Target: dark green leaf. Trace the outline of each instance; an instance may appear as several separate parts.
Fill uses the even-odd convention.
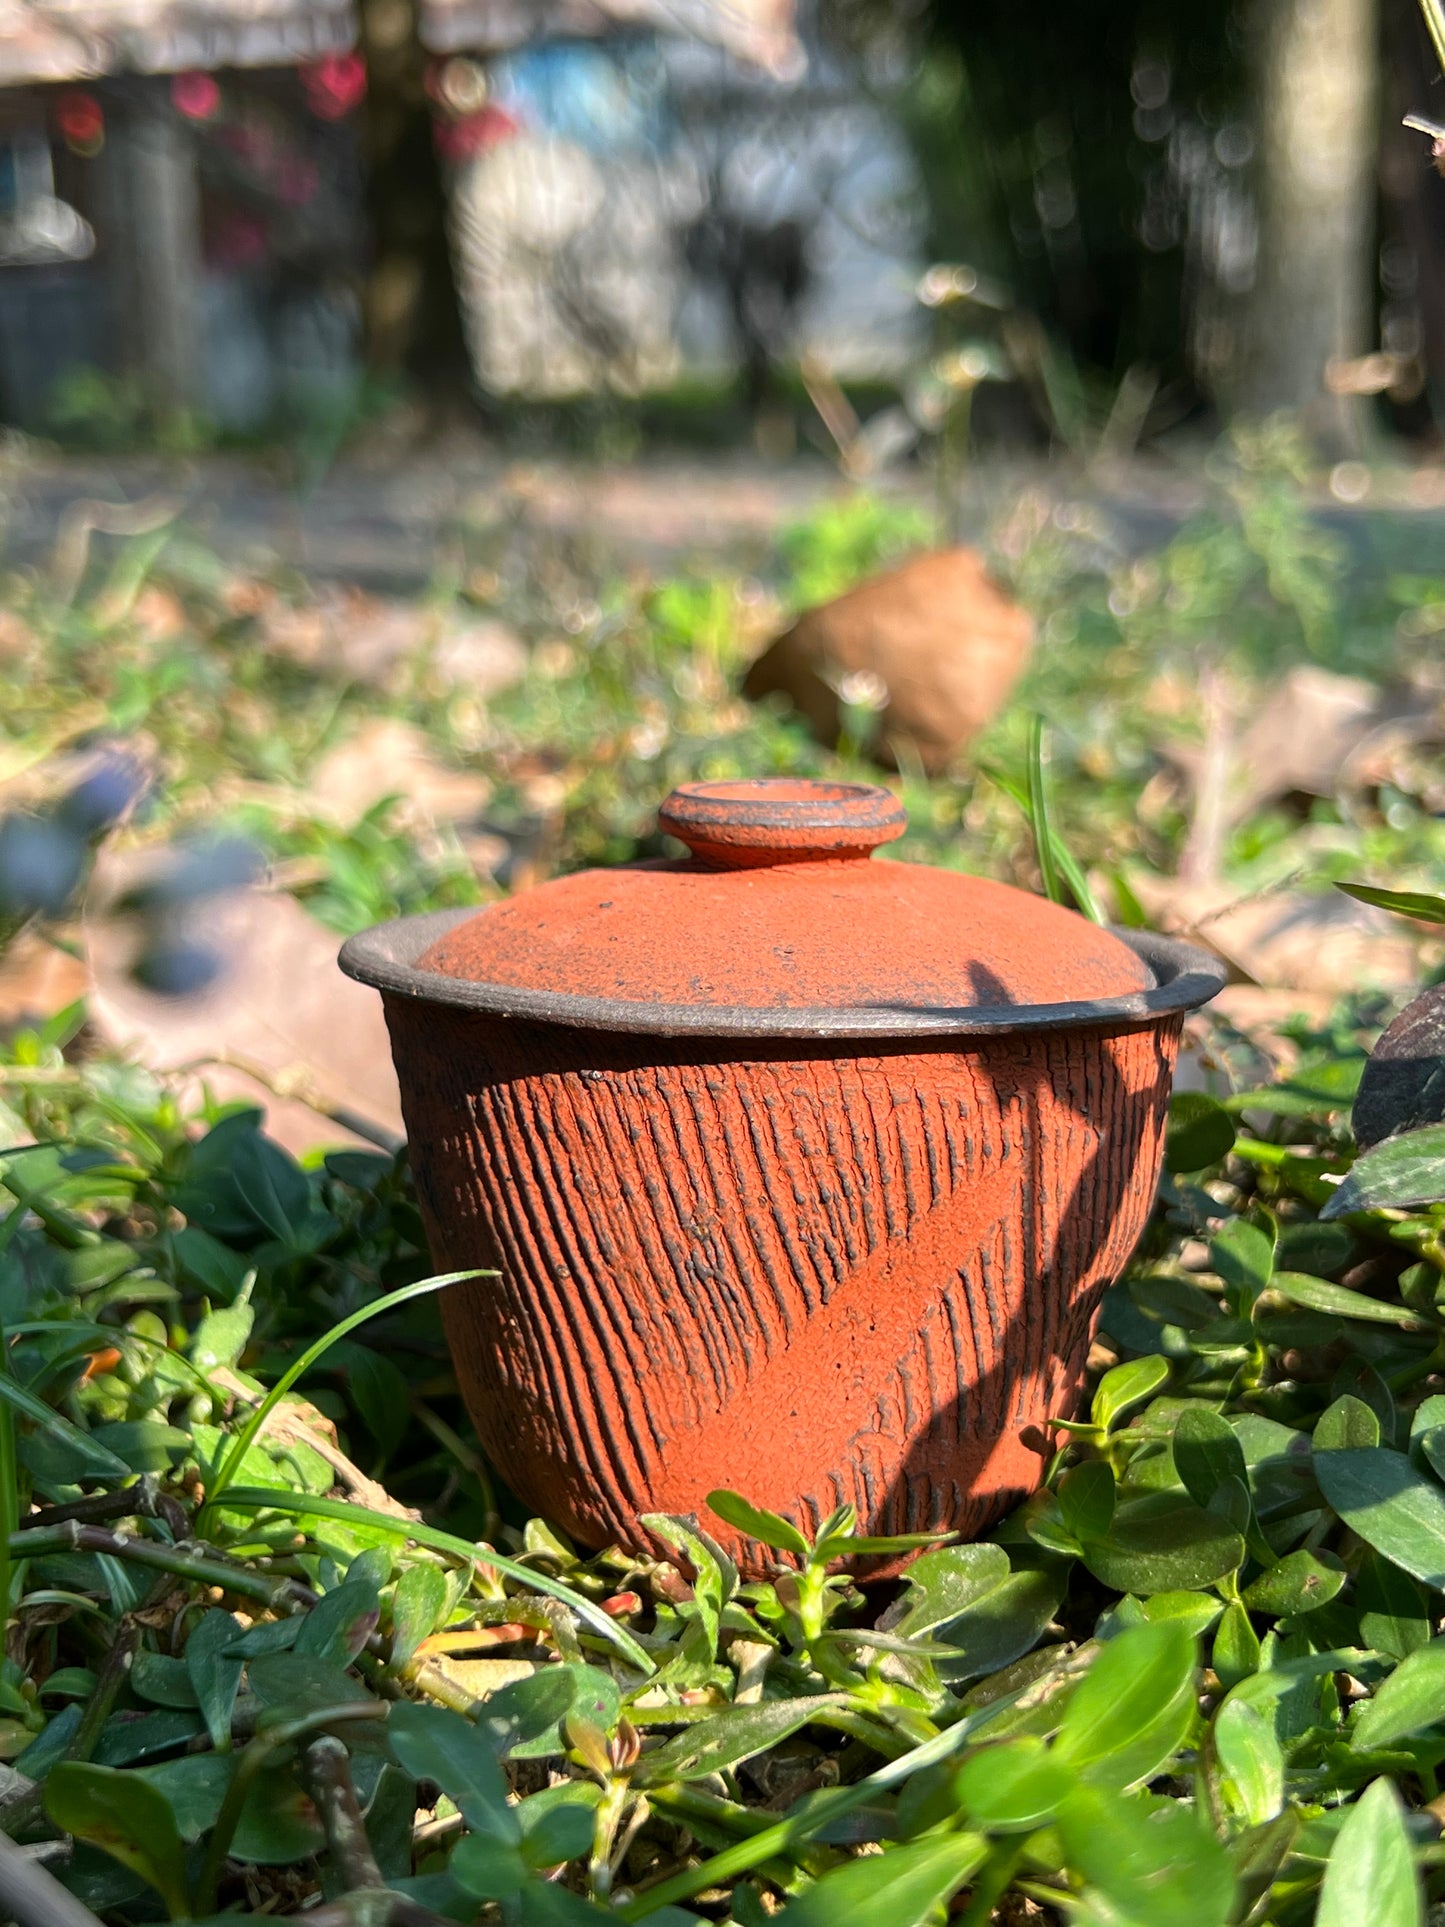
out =
[[[1315,1927],[1401,1927],[1423,1927],[1425,1907],[1398,1796],[1388,1779],[1374,1781],[1347,1814],[1327,1865],[1315,1919]]]
[[[1101,1459],[1083,1463],[1065,1474],[1059,1485],[1057,1496],[1064,1524],[1069,1533],[1081,1543],[1102,1538],[1107,1534],[1114,1515],[1116,1500],[1116,1486],[1112,1468]]]
[[[1171,1447],[1174,1466],[1186,1491],[1199,1506],[1207,1507],[1222,1483],[1231,1477],[1247,1488],[1247,1469],[1242,1447],[1231,1425],[1217,1413],[1200,1404],[1190,1404],[1178,1416]]]
[[[1235,1126],[1228,1113],[1215,1100],[1200,1092],[1175,1093],[1170,1102],[1164,1167],[1172,1173],[1201,1171],[1220,1162],[1233,1147],[1236,1136]]]
[[[601,1797],[601,1788],[592,1782],[574,1781],[545,1790],[522,1801],[515,1810],[523,1830],[523,1855],[530,1867],[544,1870],[589,1854],[593,1841],[595,1812]]]
[[[1357,1575],[1354,1598],[1360,1617],[1360,1636],[1365,1645],[1399,1660],[1430,1642],[1431,1622],[1428,1597],[1418,1582],[1374,1551],[1366,1555]]]
[[[500,1756],[522,1759],[546,1757],[566,1750],[562,1722],[571,1714],[587,1719],[604,1733],[613,1732],[621,1713],[620,1692],[612,1675],[602,1669],[582,1664],[548,1667],[527,1679],[503,1688],[486,1699],[477,1716],[480,1728],[489,1735]]]
[[[1127,1499],[1119,1505],[1108,1538],[1085,1549],[1084,1562],[1098,1580],[1117,1591],[1146,1595],[1164,1591],[1193,1590],[1213,1583],[1239,1567],[1245,1557],[1245,1539],[1218,1515],[1199,1509],[1182,1494],[1165,1491]]]
[[[1373,1298],[1339,1285],[1301,1274],[1280,1272],[1273,1275],[1272,1288],[1292,1302],[1331,1316],[1391,1325],[1410,1330],[1426,1330],[1431,1328],[1416,1312],[1398,1303]],[[1442,1143],[1445,1143],[1445,1126],[1441,1126]],[[1440,1168],[1445,1175],[1445,1162]]]
[[[130,1681],[133,1692],[141,1699],[153,1705],[185,1710],[196,1709],[199,1703],[184,1660],[143,1650],[136,1653],[132,1663]]]
[[[467,1718],[435,1706],[402,1702],[393,1707],[387,1722],[387,1740],[394,1758],[413,1778],[431,1780],[456,1803],[471,1830],[497,1846],[515,1849],[521,1842],[521,1827],[508,1801],[508,1787],[492,1745]]]
[[[296,1653],[314,1656],[342,1666],[356,1657],[379,1622],[380,1604],[377,1586],[366,1581],[349,1579],[340,1586],[327,1593],[308,1613],[297,1636],[294,1649]]]
[[[194,1627],[186,1643],[185,1660],[188,1675],[214,1747],[222,1753],[230,1747],[232,1714],[244,1663],[232,1647],[240,1630],[232,1615],[212,1607]]]
[[[1445,1586],[1445,1496],[1435,1482],[1418,1473],[1405,1456],[1387,1448],[1322,1451],[1314,1459],[1316,1477],[1327,1502],[1364,1541],[1401,1568],[1437,1590]]]
[[[1338,883],[1334,886],[1344,894],[1361,902],[1419,921],[1445,924],[1445,899],[1431,894],[1387,889],[1356,883]]]
[[[266,1653],[248,1661],[247,1675],[252,1692],[268,1706],[295,1717],[370,1697],[363,1686],[342,1667],[317,1655],[290,1651]]]
[[[451,1873],[471,1895],[482,1901],[514,1901],[529,1877],[529,1868],[517,1846],[505,1844],[489,1833],[472,1833],[462,1840],[454,1850],[450,1863]]]
[[[398,1669],[412,1658],[422,1643],[436,1628],[446,1610],[449,1590],[445,1575],[439,1568],[418,1562],[408,1566],[396,1582],[392,1602],[391,1666]]]
[[[50,1773],[45,1785],[45,1809],[57,1829],[97,1846],[148,1881],[161,1895],[175,1920],[188,1914],[183,1847],[172,1808],[162,1791],[136,1775],[89,1763],[63,1762]]]
[[[1273,1240],[1259,1227],[1245,1219],[1231,1219],[1210,1244],[1210,1264],[1231,1294],[1232,1304],[1243,1314],[1269,1285],[1273,1274],[1275,1259]]]
[[[1445,1200],[1445,1124],[1438,1124],[1388,1138],[1361,1156],[1319,1214],[1326,1222],[1356,1212],[1420,1205]]]
[[[799,1899],[790,1902],[778,1917],[788,1927],[927,1927],[938,1909],[964,1886],[986,1857],[988,1844],[978,1835],[952,1833],[896,1847],[879,1856],[853,1860],[827,1874]]]

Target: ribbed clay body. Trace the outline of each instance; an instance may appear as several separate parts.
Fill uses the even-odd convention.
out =
[[[464,1394],[487,1454],[522,1500],[587,1544],[649,1549],[636,1520],[647,1511],[694,1513],[756,1573],[765,1565],[759,1548],[730,1537],[705,1510],[706,1493],[723,1484],[811,1529],[839,1503],[853,1503],[867,1532],[979,1531],[1038,1486],[1051,1444],[1044,1421],[1074,1411],[1099,1302],[1138,1239],[1154,1199],[1180,1022],[959,1038],[954,1048],[626,1036],[520,1022],[386,997],[422,1209],[438,1266],[500,1273],[447,1292],[442,1307]]]

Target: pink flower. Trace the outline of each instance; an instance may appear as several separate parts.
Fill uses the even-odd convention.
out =
[[[367,76],[365,62],[359,54],[350,53],[327,56],[301,68],[301,79],[310,109],[318,118],[338,121],[361,104],[367,93]]]

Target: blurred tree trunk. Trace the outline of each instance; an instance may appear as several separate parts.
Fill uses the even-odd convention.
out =
[[[1373,344],[1373,254],[1379,53],[1376,0],[1258,0],[1255,20],[1259,141],[1259,251],[1237,407],[1255,414],[1283,408],[1298,410],[1323,441],[1337,448],[1355,447],[1363,434],[1362,403],[1326,393],[1325,371],[1329,361],[1361,355]]]
[[[470,376],[449,242],[446,187],[433,136],[432,112],[426,86],[428,57],[420,38],[418,8],[413,0],[361,0],[362,44],[368,68],[366,151],[373,257],[363,302],[367,360],[372,373],[409,377],[431,395],[464,391]]]
[[[122,366],[140,379],[151,415],[163,426],[184,422],[201,404],[201,298],[203,273],[199,176],[192,134],[173,110],[165,82],[145,76],[110,89],[110,164],[106,176],[111,202],[109,220],[119,245],[115,247],[116,328]]]

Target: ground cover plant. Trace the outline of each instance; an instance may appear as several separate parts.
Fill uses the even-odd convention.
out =
[[[1440,1770],[1445,1758],[1445,1159],[1435,992],[1426,991],[1404,1049],[1368,1057],[1389,1008],[1366,996],[1277,1037],[1278,1075],[1226,1025],[1202,1034],[1211,1089],[1176,1098],[1162,1196],[1138,1255],[1104,1306],[1089,1411],[1059,1433],[1047,1487],[980,1545],[937,1544],[886,1588],[849,1579],[858,1522],[840,1514],[813,1541],[724,1490],[700,1520],[652,1519],[656,1559],[580,1552],[494,1487],[456,1398],[404,1154],[349,1149],[298,1162],[269,1139],[256,1110],[179,1098],[168,1080],[97,1048],[82,1006],[13,1032],[0,1053],[0,1589],[9,1604],[0,1703],[0,1908],[36,1921],[106,1924],[290,1915],[334,1923],[716,1921],[897,1927],[946,1919],[1166,1927],[1422,1922],[1445,1898]],[[649,851],[655,799],[687,775],[865,768],[869,713],[835,757],[732,697],[736,664],[777,605],[841,587],[919,531],[867,499],[845,502],[793,537],[773,574],[609,583],[563,554],[524,593],[509,538],[491,537],[433,597],[511,622],[531,646],[522,677],[484,704],[417,669],[381,687],[275,646],[311,594],[301,583],[238,583],[182,534],[10,583],[4,680],[9,822],[60,833],[76,883],[105,824],[74,801],[118,743],[147,777],[108,799],[121,846],[172,848],[184,885],[138,898],[140,968],[193,938],[180,913],[211,865],[266,860],[332,930],[505,887],[511,875]],[[1292,655],[1389,680],[1445,604],[1440,584],[1363,574],[1308,515],[1278,446],[1223,457],[1213,505],[1161,553],[1125,554],[1087,507],[1024,501],[999,529],[1000,554],[1044,623],[1033,681],[965,773],[930,784],[905,771],[916,853],[1126,908],[1132,864],[1169,876],[1190,834],[1190,794],[1174,752],[1201,740],[1199,718],[1171,697],[1231,616],[1239,684]],[[1222,861],[1238,888],[1297,871],[1391,887],[1429,973],[1441,828],[1428,758],[1404,758],[1353,800],[1277,798],[1239,827]],[[306,783],[329,744],[375,713],[415,722],[441,762],[484,772],[499,873],[476,877],[457,829],[418,829],[383,801],[349,823],[312,806]],[[778,1551],[769,1581],[743,1585],[708,1531],[740,1522]],[[71,942],[63,890],[45,902],[0,839],[12,925],[39,911]]]

